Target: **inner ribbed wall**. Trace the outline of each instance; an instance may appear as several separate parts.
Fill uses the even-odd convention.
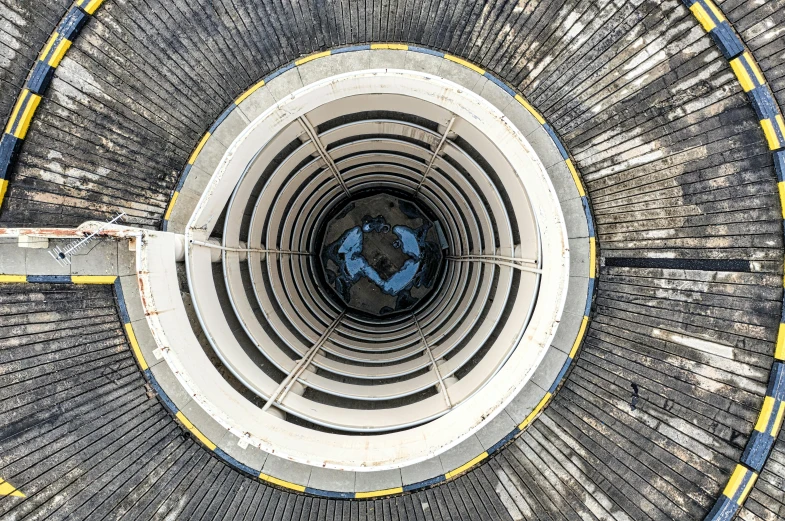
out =
[[[535,300],[531,290],[539,275],[526,271],[524,286],[519,271],[490,262],[465,262],[466,255],[495,255],[503,242],[509,259],[519,238],[514,209],[498,194],[508,192],[487,160],[459,134],[461,126],[449,127],[425,116],[450,117],[445,109],[424,107],[418,116],[404,111],[417,103],[394,96],[379,102],[380,94],[368,93],[373,102],[358,96],[332,107],[320,107],[317,114],[303,117],[318,120],[311,136],[299,120],[279,133],[258,157],[272,157],[249,168],[223,213],[221,226],[214,233],[214,240],[270,250],[263,258],[250,253],[244,260],[224,254],[222,270],[214,269],[214,283],[221,288],[222,310],[245,354],[279,385],[286,385],[289,361],[307,358],[312,346],[323,342],[316,356],[291,390],[312,403],[310,412],[324,405],[349,409],[386,410],[399,420],[387,427],[371,423],[344,431],[334,412],[326,416],[299,412],[284,406],[287,421],[334,432],[382,432],[412,427],[439,417],[461,403],[449,397],[449,385],[468,377],[479,390],[503,364],[516,346],[503,339],[493,345],[507,323],[516,298]],[[326,224],[345,206],[377,194],[417,204],[443,230],[444,240],[438,274],[429,293],[410,310],[377,316],[347,306],[325,280],[321,254]],[[254,401],[271,397],[230,377],[235,388]],[[236,287],[222,278],[239,264],[243,287]],[[244,316],[235,299],[249,300],[254,315]],[[475,367],[487,356],[495,371],[487,375]],[[262,325],[264,336],[244,325],[255,319]],[[336,169],[327,164],[318,149],[326,150]],[[391,110],[359,110],[364,106],[388,106]],[[517,328],[524,329],[528,317],[516,317]],[[369,208],[372,218],[384,209]],[[539,262],[535,257],[528,266],[536,270]],[[525,204],[518,207],[517,214],[525,213]],[[289,139],[293,132],[300,132],[298,139]]]

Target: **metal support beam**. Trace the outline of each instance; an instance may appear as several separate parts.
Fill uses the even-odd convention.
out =
[[[445,131],[441,138],[439,143],[435,149],[426,169],[421,179],[416,188],[414,193],[415,197],[419,194],[421,188],[424,182],[431,170],[436,159],[438,155],[442,149],[445,142],[457,117],[453,116],[449,122]]]
[[[523,263],[528,263],[537,265],[537,262],[530,259],[520,259],[508,257],[489,255],[465,255],[463,256],[447,256],[448,261],[463,262],[484,262],[512,268],[522,271],[540,274],[542,273],[542,269],[523,265]]]
[[[312,252],[306,252],[290,250],[271,249],[249,248],[241,248],[227,247],[206,242],[191,240],[190,242],[195,245],[209,248],[235,252],[250,252],[270,254],[295,255],[301,255],[305,256],[314,255]]]
[[[452,409],[452,406],[446,386],[441,375],[441,373],[431,351],[424,334],[415,315],[411,314],[424,346],[424,350],[428,355],[430,359],[438,380],[440,388],[448,409]]]
[[[352,197],[336,165],[319,139],[318,135],[313,127],[308,120],[306,116],[300,116],[298,119],[324,161],[328,166],[348,197]]]
[[[293,369],[280,384],[272,394],[261,411],[265,411],[276,402],[281,403],[286,395],[302,373],[306,370],[321,347],[343,318],[346,312],[344,311],[339,315],[317,341],[304,355],[296,364]]]

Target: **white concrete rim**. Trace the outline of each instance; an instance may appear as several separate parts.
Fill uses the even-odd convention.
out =
[[[543,166],[519,130],[497,109],[481,97],[451,82],[428,74],[398,70],[371,70],[338,75],[306,86],[267,110],[246,128],[225,153],[186,228],[187,239],[205,240],[245,168],[253,158],[241,147],[248,138],[263,143],[296,114],[314,109],[325,96],[342,97],[374,89],[433,100],[476,125],[499,146],[532,200],[540,235],[549,239],[542,242],[543,268],[538,304],[518,346],[494,379],[450,413],[425,425],[402,432],[360,438],[309,431],[268,415],[260,421],[267,429],[245,429],[240,418],[224,418],[220,395],[214,395],[202,384],[194,394],[194,399],[221,423],[234,432],[249,433],[253,444],[282,457],[308,464],[344,470],[380,470],[408,465],[436,456],[471,435],[507,405],[528,380],[549,346],[563,309],[569,271],[567,234],[556,193]],[[185,262],[190,263],[194,248],[190,248]],[[358,447],[360,439],[365,445],[364,449]],[[309,449],[319,447],[317,454]],[[238,395],[237,400],[246,401]]]

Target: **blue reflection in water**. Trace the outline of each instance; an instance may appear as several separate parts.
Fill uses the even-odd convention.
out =
[[[384,217],[380,216],[375,218],[365,217],[362,226],[356,226],[344,232],[338,240],[323,249],[323,255],[334,262],[338,267],[339,272],[333,281],[336,289],[346,301],[350,300],[350,288],[364,275],[385,293],[394,296],[400,295],[400,305],[410,304],[411,298],[408,292],[412,287],[431,286],[441,256],[438,246],[425,240],[431,224],[427,223],[415,230],[403,225],[393,226],[392,231],[399,238],[392,244],[409,257],[399,270],[386,279],[382,278],[374,267],[370,265],[362,253],[364,232],[389,233],[390,225],[386,223]]]
[[[400,225],[393,228],[393,232],[398,236],[399,240],[394,243],[394,247],[398,248],[411,257],[415,258],[419,258],[420,254],[420,248],[417,235],[412,229],[405,226]]]
[[[346,231],[337,242],[338,246],[337,250],[338,256],[331,259],[341,267],[352,283],[357,282],[361,276],[365,276],[387,294],[395,296],[408,285],[414,279],[420,266],[420,249],[415,232],[406,226],[396,226],[393,230],[399,239],[393,245],[400,249],[410,257],[399,270],[388,279],[383,279],[362,254],[364,231],[376,231],[389,230],[389,226],[385,224],[377,227],[367,223],[361,227],[357,226]]]

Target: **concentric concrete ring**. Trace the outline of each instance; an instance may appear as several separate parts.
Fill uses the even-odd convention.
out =
[[[449,472],[482,455],[482,448],[488,449],[500,446],[498,442],[507,440],[516,432],[521,432],[518,426],[512,432],[508,429],[495,440],[492,435],[479,437],[482,432],[499,432],[499,426],[524,424],[531,420],[530,413],[538,411],[563,376],[575,351],[579,339],[585,329],[584,315],[587,301],[584,297],[568,298],[566,318],[554,343],[559,347],[550,350],[543,367],[520,395],[508,408],[515,411],[513,417],[506,411],[477,434],[446,453],[444,457],[449,463],[440,462],[436,465],[424,463],[418,466],[445,469]],[[188,175],[182,183],[182,191],[199,190],[198,184],[194,184],[195,189],[188,186],[195,182],[204,181],[201,171],[207,167],[205,161],[213,154],[220,154],[222,146],[211,136],[223,136],[224,141],[232,135],[229,129],[234,128],[235,134],[241,127],[239,121],[245,120],[243,110],[250,111],[254,107],[261,109],[262,100],[272,101],[270,93],[276,91],[277,80],[291,82],[295,77],[300,82],[300,74],[307,78],[309,73],[321,64],[326,70],[335,71],[335,63],[328,63],[332,57],[348,64],[347,70],[361,70],[370,55],[395,59],[395,63],[402,64],[403,58],[420,60],[420,65],[416,68],[437,70],[446,64],[443,76],[453,75],[452,79],[467,82],[467,78],[462,76],[464,69],[469,73],[469,79],[477,78],[476,72],[452,61],[428,54],[397,50],[356,50],[350,54],[327,56],[312,61],[308,60],[295,68],[266,81],[264,87],[255,87],[249,95],[243,95],[237,111],[227,111],[219,125],[213,128],[210,136],[200,145],[202,149],[195,159]],[[579,194],[583,187],[576,186],[577,177],[571,175],[571,165],[560,152],[561,145],[554,142],[548,128],[538,123],[539,115],[530,111],[520,97],[513,99],[499,84],[482,77],[481,88],[485,97],[503,108],[506,116],[531,136],[531,142],[538,154],[544,154],[545,159],[550,165],[548,172],[553,181],[565,212],[565,217],[572,244],[576,244],[580,257],[576,264],[584,269],[593,264],[588,255],[590,250],[589,229],[586,219],[586,204]],[[589,273],[582,277],[576,274],[582,270],[573,268],[575,275],[570,278],[570,294],[577,293],[590,294],[586,284],[590,280]],[[286,469],[277,475],[273,472],[266,474],[299,485],[310,485],[297,480],[297,464],[290,462],[281,467]],[[416,464],[406,473],[416,477],[401,481],[401,485],[412,485],[411,479],[422,478],[416,482],[425,482],[438,477],[438,473],[432,476],[426,475],[432,471],[419,472]],[[395,485],[401,472],[397,471],[382,471],[391,476],[390,484]],[[170,226],[177,226],[179,207],[175,203]],[[309,483],[315,489],[330,489],[326,483]],[[469,457],[463,456],[470,450],[479,453]],[[180,205],[190,198],[178,198]],[[232,450],[234,457],[243,456]],[[280,90],[291,88],[291,83]],[[270,463],[268,470],[277,466]],[[203,431],[210,431],[209,427],[204,427]],[[191,173],[198,173],[193,178]],[[455,466],[450,461],[458,462]],[[459,462],[463,457],[466,461]]]

